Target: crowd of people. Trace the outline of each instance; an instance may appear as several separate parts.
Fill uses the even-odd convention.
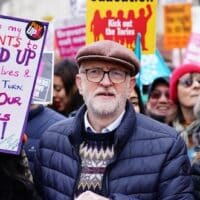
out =
[[[148,99],[145,105],[142,99],[142,95],[136,81],[136,76],[140,70],[140,62],[132,52],[124,46],[116,42],[108,40],[102,40],[86,45],[79,50],[74,61],[65,59],[55,64],[54,79],[53,104],[48,106],[38,105],[31,105],[26,130],[27,138],[19,155],[8,156],[5,166],[3,162],[5,154],[0,156],[1,187],[0,192],[0,199],[5,200],[25,199],[44,200],[110,200],[157,200],[186,200],[200,199],[200,66],[193,63],[181,65],[175,68],[169,77],[157,77],[148,88]],[[6,184],[2,183],[6,180]]]

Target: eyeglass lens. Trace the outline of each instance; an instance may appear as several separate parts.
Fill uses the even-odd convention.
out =
[[[200,85],[200,77],[195,77],[197,78],[192,77],[192,75],[191,75],[187,78],[181,79],[180,78],[179,83],[185,87],[191,87],[193,85],[194,81],[198,82]]]
[[[112,69],[109,71],[104,71],[103,69],[99,68],[95,68],[93,69],[86,69],[85,72],[86,70],[86,75],[88,80],[94,82],[101,82],[103,79],[106,73],[107,74],[108,74],[110,80],[114,83],[121,83],[125,81],[126,77],[126,72],[121,70],[116,69]]]

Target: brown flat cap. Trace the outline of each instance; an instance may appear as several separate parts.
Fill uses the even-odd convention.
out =
[[[131,70],[131,75],[135,75],[138,73],[140,65],[138,60],[133,52],[124,46],[116,42],[108,40],[103,40],[95,42],[94,42],[79,49],[76,56],[76,60],[79,66],[81,66],[80,65],[82,61],[91,60],[98,61],[98,60],[110,62],[119,63],[120,64],[127,69]]]

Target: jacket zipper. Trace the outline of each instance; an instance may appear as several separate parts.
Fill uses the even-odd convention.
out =
[[[105,172],[103,176],[102,185],[101,194],[106,197],[108,197],[109,191],[108,176],[110,172],[111,166],[116,162],[117,158],[116,154],[117,155],[116,153],[114,157],[110,162],[107,167],[106,166]]]

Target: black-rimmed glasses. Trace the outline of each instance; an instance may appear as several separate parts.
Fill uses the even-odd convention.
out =
[[[102,81],[106,73],[107,75],[108,73],[108,76],[111,82],[114,83],[121,83],[125,81],[126,79],[127,74],[129,73],[122,70],[116,69],[112,69],[108,71],[105,71],[101,68],[92,68],[90,69],[84,69],[86,70],[81,73],[86,73],[86,76],[88,81],[98,83]]]

